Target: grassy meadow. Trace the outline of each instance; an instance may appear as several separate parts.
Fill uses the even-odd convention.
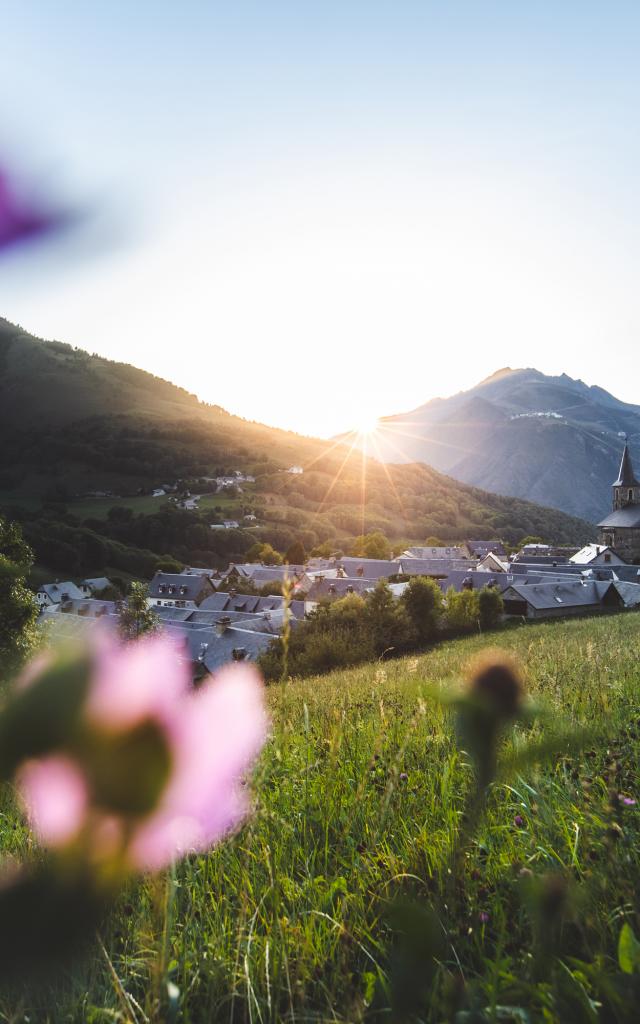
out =
[[[424,655],[270,687],[272,735],[255,775],[256,814],[238,835],[209,854],[179,863],[171,875],[136,884],[126,892],[84,961],[58,980],[55,990],[0,1001],[0,1021],[144,1021],[229,1022],[403,1020],[478,1022],[632,1021],[636,1019],[639,976],[620,972],[616,947],[625,920],[639,933],[640,808],[616,796],[637,797],[640,738],[640,614],[516,628],[500,634],[498,642],[521,660],[529,695],[548,712],[529,732],[519,726],[505,753],[561,724],[595,727],[603,733],[580,750],[556,753],[543,767],[532,763],[492,787],[486,810],[453,875],[447,873],[472,777],[468,758],[456,748],[450,712],[433,693],[458,684],[470,658],[488,644],[482,637],[447,643]],[[420,934],[403,947],[392,910],[399,900],[410,901],[415,920],[432,908],[437,931],[435,964]],[[29,835],[6,815],[1,820],[5,851],[26,854]],[[407,1010],[402,999],[415,988],[417,1003]]]

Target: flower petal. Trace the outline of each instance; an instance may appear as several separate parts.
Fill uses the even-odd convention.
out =
[[[32,828],[43,842],[54,847],[64,845],[80,830],[88,805],[88,791],[84,777],[78,765],[72,759],[59,755],[55,755],[39,761],[29,761],[22,768],[16,781]]]

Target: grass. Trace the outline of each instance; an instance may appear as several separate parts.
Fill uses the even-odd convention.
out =
[[[139,883],[127,891],[86,962],[60,981],[54,994],[32,994],[17,1008],[32,1020],[61,1021],[166,1020],[232,1022],[391,1020],[392,934],[386,915],[392,902],[402,896],[434,908],[444,944],[431,986],[415,1019],[432,1022],[513,1021],[632,1021],[635,1004],[624,994],[617,1010],[615,992],[630,979],[616,971],[616,944],[625,919],[638,931],[637,893],[640,880],[639,807],[613,808],[609,791],[637,795],[640,745],[640,614],[520,627],[500,635],[499,642],[522,661],[530,695],[551,712],[551,720],[601,727],[608,735],[580,754],[575,751],[495,785],[456,884],[447,875],[450,847],[458,830],[471,775],[467,758],[456,749],[449,714],[433,697],[433,689],[457,684],[469,659],[487,643],[482,637],[448,643],[425,655],[273,687],[268,691],[274,730],[255,777],[256,813],[240,834],[210,854],[182,861],[170,877]],[[522,867],[536,878],[559,872],[568,893],[560,946],[553,952],[551,924],[544,954],[523,894]],[[19,854],[23,834],[4,831],[5,845]],[[16,1006],[0,1003],[0,1020],[18,1020]],[[427,962],[423,957],[417,971],[423,978]],[[504,1006],[525,1008],[519,1016]]]

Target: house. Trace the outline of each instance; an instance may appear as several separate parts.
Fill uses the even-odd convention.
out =
[[[339,559],[336,564],[336,568],[342,571],[345,577],[352,579],[361,579],[372,580],[385,579],[397,575],[400,571],[399,563],[394,560],[370,559],[351,556]]]
[[[224,520],[223,523],[225,529],[238,529],[239,525],[238,521],[234,520]]]
[[[498,572],[503,573],[508,571],[509,564],[507,558],[503,558],[494,552],[487,552],[478,562],[476,567],[478,571],[481,571],[494,573]]]
[[[148,602],[149,607],[174,606],[180,608],[197,608],[204,599],[214,593],[214,589],[208,577],[200,574],[181,573],[180,574],[157,572],[150,584]]]
[[[594,614],[610,610],[617,610],[624,607],[624,600],[611,581],[596,582],[592,581],[567,579],[559,582],[526,583],[514,583],[503,592],[504,611],[506,617],[523,617],[527,619],[539,619]]]
[[[587,566],[611,564],[623,565],[624,561],[611,547],[594,543],[589,543],[569,559],[569,562],[576,565]]]
[[[504,560],[507,560],[507,553],[502,542],[498,539],[485,541],[471,540],[465,541],[465,546],[471,556],[481,560],[489,554],[493,554]]]
[[[84,598],[80,600],[71,599],[65,602],[60,605],[60,613],[69,614],[92,618],[102,618],[106,616],[116,616],[118,611],[118,606],[116,602],[107,600],[102,600],[91,598]]]
[[[443,559],[447,560],[456,559],[470,559],[470,552],[466,544],[464,545],[427,547],[425,546],[413,546],[404,551],[400,557],[403,559],[415,558],[420,559]]]
[[[307,601],[316,602],[325,599],[337,599],[353,594],[364,594],[372,590],[376,584],[376,580],[357,578],[342,578],[318,579],[312,583],[307,592]]]
[[[613,512],[598,524],[600,544],[614,549],[626,563],[640,563],[640,484],[635,476],[627,443],[625,441],[618,477],[612,486],[613,496]]]
[[[453,571],[463,571],[470,572],[475,570],[477,565],[476,560],[452,558],[418,558],[414,557],[408,558],[401,557],[397,563],[397,573],[406,576],[420,575],[437,577],[446,575]]]
[[[79,588],[85,597],[90,597],[112,586],[111,581],[105,577],[100,577],[96,578],[89,578],[84,580],[79,584]]]
[[[72,600],[82,600],[84,596],[83,592],[77,585],[70,581],[58,582],[42,585],[36,593],[36,602],[41,610],[46,607],[54,605],[60,605],[65,602]]]
[[[301,475],[304,471],[303,467],[298,465],[294,465],[287,469],[286,472],[293,475]]]
[[[152,492],[152,497],[156,498],[159,497],[166,496],[167,492],[163,487],[155,488]]]
[[[205,567],[195,567],[185,566],[183,569],[183,574],[203,576],[211,580],[217,579],[219,576],[219,572],[217,569]]]

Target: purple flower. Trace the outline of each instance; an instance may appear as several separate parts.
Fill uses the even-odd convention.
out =
[[[514,817],[513,822],[514,826],[520,829],[525,827],[525,821],[523,817],[519,814]]]
[[[6,173],[0,167],[0,250],[32,237],[44,234],[59,226],[65,217],[58,213],[49,212],[32,201],[19,198]]]
[[[211,683],[192,693],[189,673],[174,644],[160,635],[124,645],[107,633],[93,637],[92,668],[88,694],[66,748],[37,760],[29,760],[18,773],[17,782],[32,828],[44,843],[57,849],[77,840],[86,843],[93,859],[117,858],[124,867],[155,871],[188,852],[206,850],[238,826],[249,810],[249,799],[243,778],[265,742],[267,731],[262,682],[256,668],[241,662],[223,669]],[[149,758],[156,758],[157,772],[151,775],[151,790],[142,788],[141,802],[127,803],[130,791],[135,794],[138,778],[125,776],[124,792],[113,785],[123,778],[119,757],[130,756],[144,780]],[[36,683],[32,672],[26,686]]]
[[[408,774],[405,772],[401,772],[399,775],[399,781],[405,784],[408,780]]]
[[[485,911],[481,911],[479,914],[479,919],[482,924],[487,924],[489,921],[490,917],[489,913]]]
[[[620,798],[622,803],[626,806],[635,806],[636,800],[633,798],[626,796],[621,796]]]

